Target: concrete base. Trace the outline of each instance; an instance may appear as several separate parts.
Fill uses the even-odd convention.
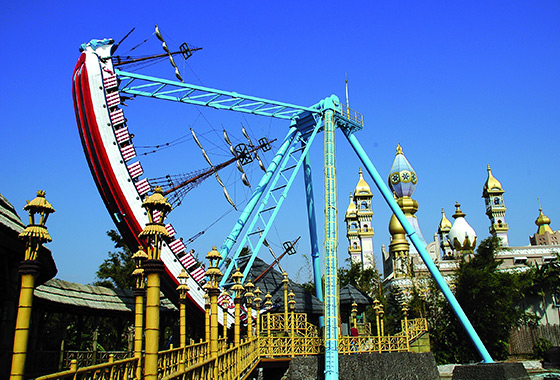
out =
[[[530,378],[522,363],[480,363],[479,364],[467,365],[459,365],[454,368],[453,373],[452,380],[529,380]]]
[[[339,355],[339,380],[440,380],[435,360],[432,353],[372,353],[366,354]],[[294,357],[285,378],[293,380],[313,380],[324,379],[324,356],[310,356],[306,357]]]

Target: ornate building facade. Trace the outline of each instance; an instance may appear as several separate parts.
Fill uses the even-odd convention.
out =
[[[422,240],[428,253],[446,280],[451,284],[454,273],[463,259],[470,259],[475,253],[477,242],[477,234],[467,221],[466,215],[461,209],[461,204],[456,203],[453,223],[447,218],[444,210],[433,241],[428,243],[423,238],[416,215],[419,205],[412,197],[417,185],[418,176],[408,161],[399,145],[389,176],[389,184],[399,205],[418,235]],[[537,229],[536,233],[529,238],[530,246],[510,247],[508,236],[509,227],[506,221],[506,211],[504,195],[505,191],[488,164],[487,169],[487,178],[483,185],[482,194],[485,204],[485,212],[490,221],[489,235],[499,237],[505,249],[499,251],[496,256],[501,262],[500,269],[506,271],[523,271],[528,269],[530,265],[541,265],[556,260],[560,253],[560,231],[554,231],[550,226],[551,220],[539,209],[539,214],[535,222]],[[382,246],[384,285],[386,289],[398,288],[404,298],[410,295],[413,287],[421,294],[427,290],[428,279],[431,275],[421,258],[409,241],[403,228],[393,214],[389,223],[391,238],[388,251]],[[542,323],[560,324],[560,304],[558,295],[547,295],[546,306],[536,304],[529,307],[537,315],[541,317]]]

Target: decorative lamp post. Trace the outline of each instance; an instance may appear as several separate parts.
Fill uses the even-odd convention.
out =
[[[187,273],[184,268],[183,268],[177,278],[180,284],[177,288],[177,290],[179,293],[180,315],[180,347],[182,348],[186,346],[186,308],[187,292],[191,289],[187,286],[187,282],[189,277]]]
[[[383,304],[380,304],[379,307],[380,329],[381,327],[381,336],[384,336],[384,309]]]
[[[374,301],[374,306],[373,308],[375,312],[376,316],[376,327],[377,335],[379,338],[380,334],[380,330],[379,311],[379,306],[380,302],[376,299]]]
[[[255,287],[253,283],[252,283],[250,279],[246,284],[245,287],[245,294],[248,318],[247,319],[247,336],[249,340],[251,340],[253,336],[252,325],[252,305],[255,294],[252,291]]]
[[[223,301],[222,300],[223,314],[223,337],[225,340],[226,348],[227,346],[227,334],[228,328],[227,324],[228,310],[229,302],[230,304],[229,297],[229,293],[225,290],[221,293]]]
[[[231,276],[235,284],[230,288],[234,293],[234,302],[235,308],[234,313],[235,317],[234,332],[234,345],[235,347],[239,346],[240,340],[240,312],[241,298],[244,288],[241,283],[242,277],[243,279],[243,274],[238,270]]]
[[[270,311],[272,307],[272,302],[271,300],[272,296],[269,291],[267,293],[265,296],[265,307],[267,311],[267,335],[270,336]]]
[[[219,281],[222,276],[222,273],[218,267],[222,257],[214,245],[211,251],[209,251],[205,258],[209,261],[210,266],[206,272],[206,275],[209,279],[207,286],[208,293],[210,300],[210,352],[213,357],[217,357],[218,353],[218,295],[220,294],[219,285]]]
[[[403,302],[402,305],[402,309],[404,320],[404,327],[405,331],[406,343],[407,351],[410,351],[409,332],[408,324],[408,320],[407,313],[408,315],[408,310],[407,306],[405,302]]]
[[[147,276],[146,324],[145,333],[145,357],[144,378],[147,380],[157,380],[157,364],[159,345],[159,318],[160,296],[160,275],[164,270],[164,265],[160,258],[161,250],[164,239],[169,238],[169,234],[166,229],[163,222],[168,213],[173,209],[164,196],[161,187],[154,188],[154,193],[146,198],[142,205],[146,210],[149,221],[143,230],[139,235],[139,238],[144,240],[148,256],[144,263],[144,270]],[[153,215],[159,213],[159,218]]]
[[[256,333],[257,339],[260,335],[260,310],[261,304],[263,300],[260,296],[262,292],[259,287],[257,287],[254,292],[255,296],[254,300],[256,312]]]
[[[207,284],[203,285],[204,286],[202,287],[205,292],[203,296],[205,308],[205,340],[209,345],[210,339],[210,302],[208,294],[207,295],[208,289]]]
[[[283,278],[282,283],[283,283],[284,295],[284,331],[288,333],[288,286],[289,282],[288,278],[288,274],[285,270],[282,274]]]
[[[267,331],[268,349],[269,355],[272,355],[273,351],[272,343],[273,343],[271,338],[270,335],[271,330],[270,319],[270,312],[272,305],[271,299],[272,297],[269,291],[265,296],[265,307],[267,310]]]
[[[295,354],[295,316],[294,314],[296,301],[295,300],[295,295],[292,290],[288,295],[289,301],[288,301],[290,312],[290,330],[291,336],[290,340],[291,344],[291,353],[292,358]]]
[[[132,258],[135,262],[135,269],[131,275],[136,279],[134,292],[135,298],[135,316],[134,339],[134,354],[138,359],[136,370],[136,378],[140,379],[142,375],[142,367],[141,363],[142,359],[143,338],[144,300],[145,293],[144,274],[144,270],[142,267],[143,262],[149,257],[144,251],[142,246],[139,246],[137,252],[135,252]]]
[[[22,380],[24,375],[28,341],[33,295],[35,280],[40,270],[40,265],[37,258],[40,247],[44,243],[52,241],[45,225],[49,215],[55,211],[51,204],[45,198],[45,191],[39,190],[37,193],[37,197],[30,202],[28,200],[24,209],[29,215],[29,224],[18,236],[26,242],[26,247],[24,259],[20,264],[19,271],[21,274],[21,280],[20,295],[18,307],[14,340],[12,363],[10,375],[10,380]],[[36,215],[40,215],[39,221],[35,220]]]
[[[378,348],[378,352],[381,352],[382,350],[381,338],[380,333],[380,320],[379,316],[380,310],[380,302],[376,299],[374,302],[374,309],[376,316],[376,328],[377,334]]]
[[[354,301],[353,300],[351,313],[352,315],[352,326],[357,329],[357,311],[358,313],[357,306],[358,306],[356,302]]]

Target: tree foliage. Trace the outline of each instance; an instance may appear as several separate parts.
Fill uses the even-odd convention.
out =
[[[454,284],[456,298],[492,357],[499,360],[507,358],[509,334],[513,327],[525,319],[525,313],[521,305],[527,285],[526,281],[527,277],[516,273],[511,273],[497,270],[502,261],[496,259],[495,255],[500,243],[499,238],[491,237],[481,242],[473,259],[469,261],[463,260],[457,270]],[[444,363],[448,362],[461,363],[472,361],[479,361],[480,357],[473,344],[449,305],[438,292],[432,292],[432,298],[429,304],[429,320],[433,341],[434,354],[439,362]]]
[[[371,267],[364,269],[363,270],[361,264],[352,262],[350,260],[350,268],[343,267],[338,269],[338,273],[339,283],[341,288],[349,284],[372,297],[375,297],[380,291],[379,285],[380,283],[380,277],[379,273],[375,268]]]
[[[124,240],[117,231],[111,230],[106,232],[114,243],[114,247],[119,250],[115,252],[108,252],[108,258],[103,261],[96,273],[98,280],[93,283],[93,285],[121,289],[133,289],[135,285],[135,281],[131,275],[135,267],[135,263],[132,257],[133,254],[127,246]]]

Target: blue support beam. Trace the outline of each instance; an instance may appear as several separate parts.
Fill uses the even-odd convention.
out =
[[[292,144],[298,132],[296,127],[292,126],[272,161],[269,165],[266,172],[253,193],[250,199],[233,228],[220,249],[220,253],[223,258],[222,262],[225,262],[233,245],[234,245],[242,231],[247,221],[257,205],[259,200],[263,194],[273,175],[276,171],[286,152]],[[221,281],[220,285],[221,287],[231,273],[231,270],[225,273]]]
[[[311,247],[311,254],[316,297],[323,303],[323,295],[321,275],[321,266],[319,247],[317,233],[317,227],[315,211],[315,201],[313,193],[312,174],[312,170],[309,155],[306,155],[304,161],[304,175],[306,196],[308,217],[308,223]],[[319,323],[320,327],[324,327],[324,316],[319,316]]]
[[[121,81],[119,88],[119,93],[153,98],[215,108],[215,109],[226,110],[290,120],[303,112],[319,113],[317,108],[300,106],[288,103],[265,99],[252,96],[239,94],[235,92],[225,91],[169,80],[123,71],[116,68],[115,72]]]

